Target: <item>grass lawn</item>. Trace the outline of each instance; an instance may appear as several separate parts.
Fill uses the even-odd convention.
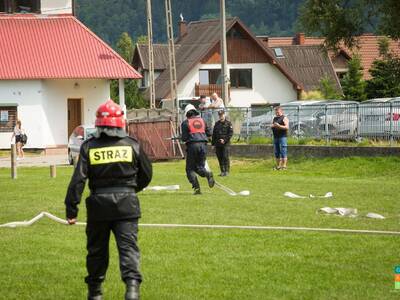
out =
[[[140,245],[142,253],[142,270],[144,278],[141,299],[400,299],[400,290],[394,290],[394,267],[400,264],[400,236],[303,232],[202,229],[144,228],[140,227]],[[400,231],[400,211],[399,194],[400,158],[347,158],[345,159],[304,160],[291,161],[289,171],[272,171],[272,160],[234,160],[230,177],[217,180],[237,191],[248,189],[252,194],[248,197],[232,197],[217,189],[210,190],[202,179],[203,195],[194,197],[185,176],[183,161],[155,164],[153,185],[181,184],[181,190],[176,192],[143,192],[140,196],[143,216],[141,223],[218,224],[321,227]],[[29,228],[0,228],[0,299],[85,299],[86,287],[83,281],[85,274],[85,232],[83,227],[61,225],[43,219]],[[41,211],[48,211],[59,216],[64,217],[63,199],[72,171],[72,167],[58,167],[56,179],[49,178],[49,168],[20,168],[17,181],[9,179],[9,169],[0,169],[0,223],[30,219]],[[106,299],[123,299],[124,285],[120,282],[116,248],[112,240],[110,265],[104,288]],[[388,217],[384,220],[367,219],[363,217],[346,218],[316,214],[316,210],[324,206],[357,208],[361,216],[373,211]],[[330,190],[335,194],[333,199],[290,199],[283,196],[285,190],[300,194],[324,194]],[[85,206],[82,202],[79,219],[85,221]],[[216,160],[210,160],[210,166],[217,171]]]

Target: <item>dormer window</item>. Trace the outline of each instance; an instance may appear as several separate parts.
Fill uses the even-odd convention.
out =
[[[278,58],[282,58],[284,57],[283,52],[281,48],[274,48],[274,52],[276,57]]]

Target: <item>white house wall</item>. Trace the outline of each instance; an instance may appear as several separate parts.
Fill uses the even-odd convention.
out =
[[[194,68],[179,82],[177,90],[178,97],[191,97],[195,96],[195,84],[199,82],[199,73],[200,65],[198,65],[198,66]]]
[[[46,110],[47,127],[45,129],[47,139],[46,147],[50,147],[64,145],[68,144],[68,119],[67,108],[68,98],[82,99],[82,123],[87,124],[94,124],[95,120],[95,113],[98,106],[110,98],[109,80],[43,80],[44,99],[44,103]]]
[[[95,113],[98,106],[110,97],[109,80],[61,80],[4,80],[0,81],[0,104],[18,104],[18,117],[22,122],[22,126],[25,130],[28,136],[28,142],[25,148],[46,148],[65,145],[68,143],[68,129],[67,98],[73,98],[82,99],[82,123],[87,124],[94,124],[95,120]],[[12,131],[8,133],[0,133],[0,149],[9,148]]]
[[[250,106],[250,104],[280,103],[284,103],[297,100],[297,91],[293,88],[293,84],[274,66],[270,64],[265,63],[263,64],[231,64],[227,67],[230,69],[252,69],[252,75],[253,89],[241,89],[231,88],[231,106]]]
[[[41,0],[41,10],[42,14],[72,14],[72,0]]]
[[[227,69],[252,69],[252,79],[253,85],[252,89],[241,89],[231,88],[231,100],[230,105],[237,107],[248,107],[252,104],[275,103],[283,103],[292,101],[297,99],[297,92],[293,87],[292,83],[273,65],[266,63],[260,64],[229,64]],[[178,97],[191,97],[195,95],[195,84],[199,82],[199,69],[220,69],[220,64],[199,64],[190,71],[178,85]]]
[[[42,84],[40,80],[0,80],[0,105],[5,104],[17,104],[18,117],[22,123],[22,127],[26,132],[28,136],[28,142],[26,146],[32,148],[41,148],[45,142],[45,138],[43,132],[46,123],[43,103]],[[0,133],[0,149],[10,149],[12,132],[7,132],[5,133]]]

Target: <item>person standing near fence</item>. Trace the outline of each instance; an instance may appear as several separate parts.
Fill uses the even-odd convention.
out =
[[[211,103],[208,107],[209,109],[214,110],[213,114],[213,120],[214,124],[218,119],[218,116],[217,111],[219,111],[221,109],[225,109],[224,103],[223,99],[219,97],[217,93],[213,93],[210,98],[211,102]]]
[[[233,127],[231,122],[226,119],[225,112],[224,110],[218,110],[219,120],[215,124],[213,130],[212,141],[212,145],[215,146],[216,153],[221,171],[220,176],[228,176],[230,171],[229,146],[231,138],[233,134]]]
[[[289,127],[289,121],[287,117],[283,113],[282,107],[278,106],[274,108],[275,112],[275,116],[273,119],[271,126],[273,132],[274,144],[274,152],[276,160],[276,166],[273,168],[276,170],[286,170],[287,166],[287,135]]]
[[[78,213],[78,208],[85,185],[86,180],[89,179],[90,196],[86,199],[87,217],[86,233],[87,237],[87,253],[86,264],[88,275],[85,280],[88,286],[88,300],[103,300],[101,286],[104,281],[109,261],[109,245],[110,233],[113,232],[118,247],[121,276],[126,286],[125,300],[139,300],[139,288],[142,278],[139,268],[140,254],[138,244],[138,220],[141,214],[139,201],[137,194],[149,184],[152,178],[152,166],[149,160],[135,139],[128,136],[125,131],[126,122],[121,107],[109,99],[97,109],[95,125],[97,129],[96,133],[81,145],[79,159],[68,187],[65,200],[67,221],[71,225],[75,224]]]
[[[24,153],[23,149],[24,143],[23,139],[25,134],[24,135],[24,130],[22,129],[22,125],[21,120],[17,120],[16,125],[14,128],[13,135],[12,133],[11,139],[11,143],[15,136],[15,141],[17,153],[17,160],[24,159]]]
[[[212,125],[213,119],[212,121],[213,115],[212,117],[212,112],[209,108],[210,103],[210,99],[208,99],[205,95],[201,95],[199,99],[200,103],[199,105],[199,109],[201,113],[201,117],[205,120],[206,124],[211,128],[213,124]]]
[[[211,171],[206,169],[206,158],[208,137],[211,136],[209,128],[204,120],[200,117],[199,113],[193,105],[189,104],[185,108],[184,114],[185,113],[186,119],[181,125],[182,141],[186,143],[186,174],[188,179],[192,186],[195,195],[201,194],[200,184],[196,175],[197,174],[202,177],[206,177],[210,188],[214,187],[215,182]]]
[[[223,99],[219,97],[217,93],[213,93],[211,97],[211,104],[207,107],[209,108],[211,108],[218,109],[226,107],[224,105]]]

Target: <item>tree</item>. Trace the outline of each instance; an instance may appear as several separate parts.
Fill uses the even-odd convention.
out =
[[[350,48],[352,48],[357,45],[357,37],[363,33],[373,31],[381,34],[388,35],[395,39],[400,39],[400,19],[398,16],[400,9],[400,1],[396,0],[306,0],[300,10],[300,23],[307,33],[320,35],[325,37],[325,43],[328,48],[336,49],[341,41]]]
[[[365,91],[366,86],[366,82],[363,80],[363,76],[361,62],[359,55],[355,55],[348,63],[348,73],[344,77],[341,82],[342,87],[344,95],[344,99],[348,100],[359,101],[363,101],[367,99],[367,95]]]
[[[134,51],[134,46],[132,38],[131,38],[127,32],[123,32],[120,37],[117,43],[117,51],[129,64],[132,60]]]
[[[396,97],[400,95],[400,58],[392,53],[383,53],[383,58],[374,61],[371,68],[369,72],[373,77],[367,81],[366,90],[368,98],[377,98],[392,97]]]
[[[312,90],[308,92],[302,91],[300,97],[301,100],[320,100],[324,98],[324,97],[320,91],[318,90]]]
[[[148,107],[148,101],[146,101],[140,92],[138,86],[137,80],[128,79],[124,80],[125,86],[125,102],[127,109],[139,108]],[[120,38],[117,43],[117,51],[129,64],[132,60],[134,49],[134,45],[133,41],[127,32],[121,34]],[[118,102],[119,102],[119,87],[118,80],[111,80],[110,90],[111,98]]]
[[[147,44],[148,42],[148,36],[146,35],[141,35],[137,37],[137,39],[136,43],[139,44]]]
[[[76,0],[77,16],[81,21],[115,49],[121,32],[128,32],[130,36],[135,39],[139,36],[147,33],[146,12],[145,0]],[[253,25],[256,30],[257,34],[267,35],[293,35],[294,31],[294,24],[297,18],[298,12],[298,8],[305,0],[232,0],[226,2],[227,15],[239,17],[249,27]],[[183,1],[172,1],[172,9],[174,30],[175,34],[178,32],[177,27],[180,13],[182,13],[185,20],[189,22],[209,18],[219,18],[219,1],[213,0],[185,0]],[[160,43],[166,41],[166,35],[165,12],[164,0],[153,0],[152,10],[153,16],[153,27],[154,41]]]
[[[337,99],[342,98],[340,94],[338,92],[333,82],[328,76],[325,76],[321,78],[319,82],[320,83],[320,87],[319,89],[324,99]]]

